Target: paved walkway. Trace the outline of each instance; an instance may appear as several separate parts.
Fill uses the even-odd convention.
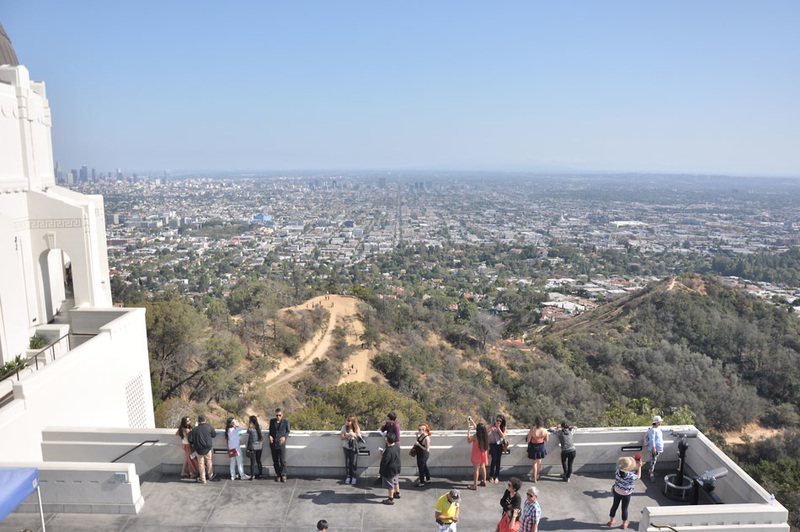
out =
[[[374,478],[361,478],[356,486],[345,485],[340,479],[289,479],[286,484],[275,483],[272,479],[248,482],[232,481],[227,477],[203,485],[169,476],[156,475],[141,483],[146,502],[141,512],[134,516],[85,514],[48,514],[46,518],[47,532],[117,531],[122,532],[184,532],[193,531],[216,532],[312,532],[318,519],[328,519],[331,532],[414,532],[435,530],[433,512],[436,499],[452,487],[462,489],[461,522],[458,527],[459,532],[493,532],[500,515],[499,500],[505,488],[505,482],[481,488],[477,492],[467,491],[465,479],[451,480],[435,479],[433,484],[425,488],[412,487],[411,478],[404,478],[401,488],[402,499],[393,506],[380,504],[387,492],[373,485]],[[567,531],[606,529],[611,501],[612,475],[576,475],[571,483],[565,483],[551,471],[538,482],[543,516],[540,529],[544,531],[560,530]],[[661,483],[654,484],[638,482],[631,506],[631,530],[637,530],[638,520],[644,506],[673,504],[660,493]],[[0,532],[17,532],[27,527],[35,531],[40,529],[38,514],[13,513],[0,524]],[[531,484],[525,481],[523,491]]]

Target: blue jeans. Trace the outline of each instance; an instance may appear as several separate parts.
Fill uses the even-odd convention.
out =
[[[245,475],[243,467],[243,460],[240,448],[237,456],[230,458],[230,472],[232,478],[236,476],[236,469],[238,466],[238,471],[241,478],[244,479],[246,475]]]
[[[631,495],[621,495],[616,492],[616,490],[612,490],[614,498],[612,507],[609,515],[613,520],[621,501],[622,505],[622,512],[621,514],[623,522],[628,520],[628,509],[631,498]]]

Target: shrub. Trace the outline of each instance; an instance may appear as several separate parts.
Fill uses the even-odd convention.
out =
[[[41,349],[47,346],[47,341],[42,335],[36,334],[30,338],[29,345],[29,349],[35,350],[36,349]]]

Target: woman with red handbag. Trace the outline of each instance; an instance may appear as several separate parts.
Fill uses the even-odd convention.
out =
[[[231,480],[235,480],[236,476],[236,469],[238,465],[239,477],[243,480],[247,480],[250,478],[244,473],[243,462],[240,447],[240,438],[241,426],[235,418],[228,418],[226,425],[226,429],[225,433],[227,442],[228,455],[230,458],[230,464]]]

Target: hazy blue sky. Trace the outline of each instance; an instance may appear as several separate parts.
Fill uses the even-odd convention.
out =
[[[329,169],[390,168],[578,170],[729,173],[752,175],[800,175],[800,1],[689,1],[433,2],[236,2],[0,0],[0,19],[33,79],[46,81],[53,117],[54,155],[66,170],[83,164],[100,169]]]

